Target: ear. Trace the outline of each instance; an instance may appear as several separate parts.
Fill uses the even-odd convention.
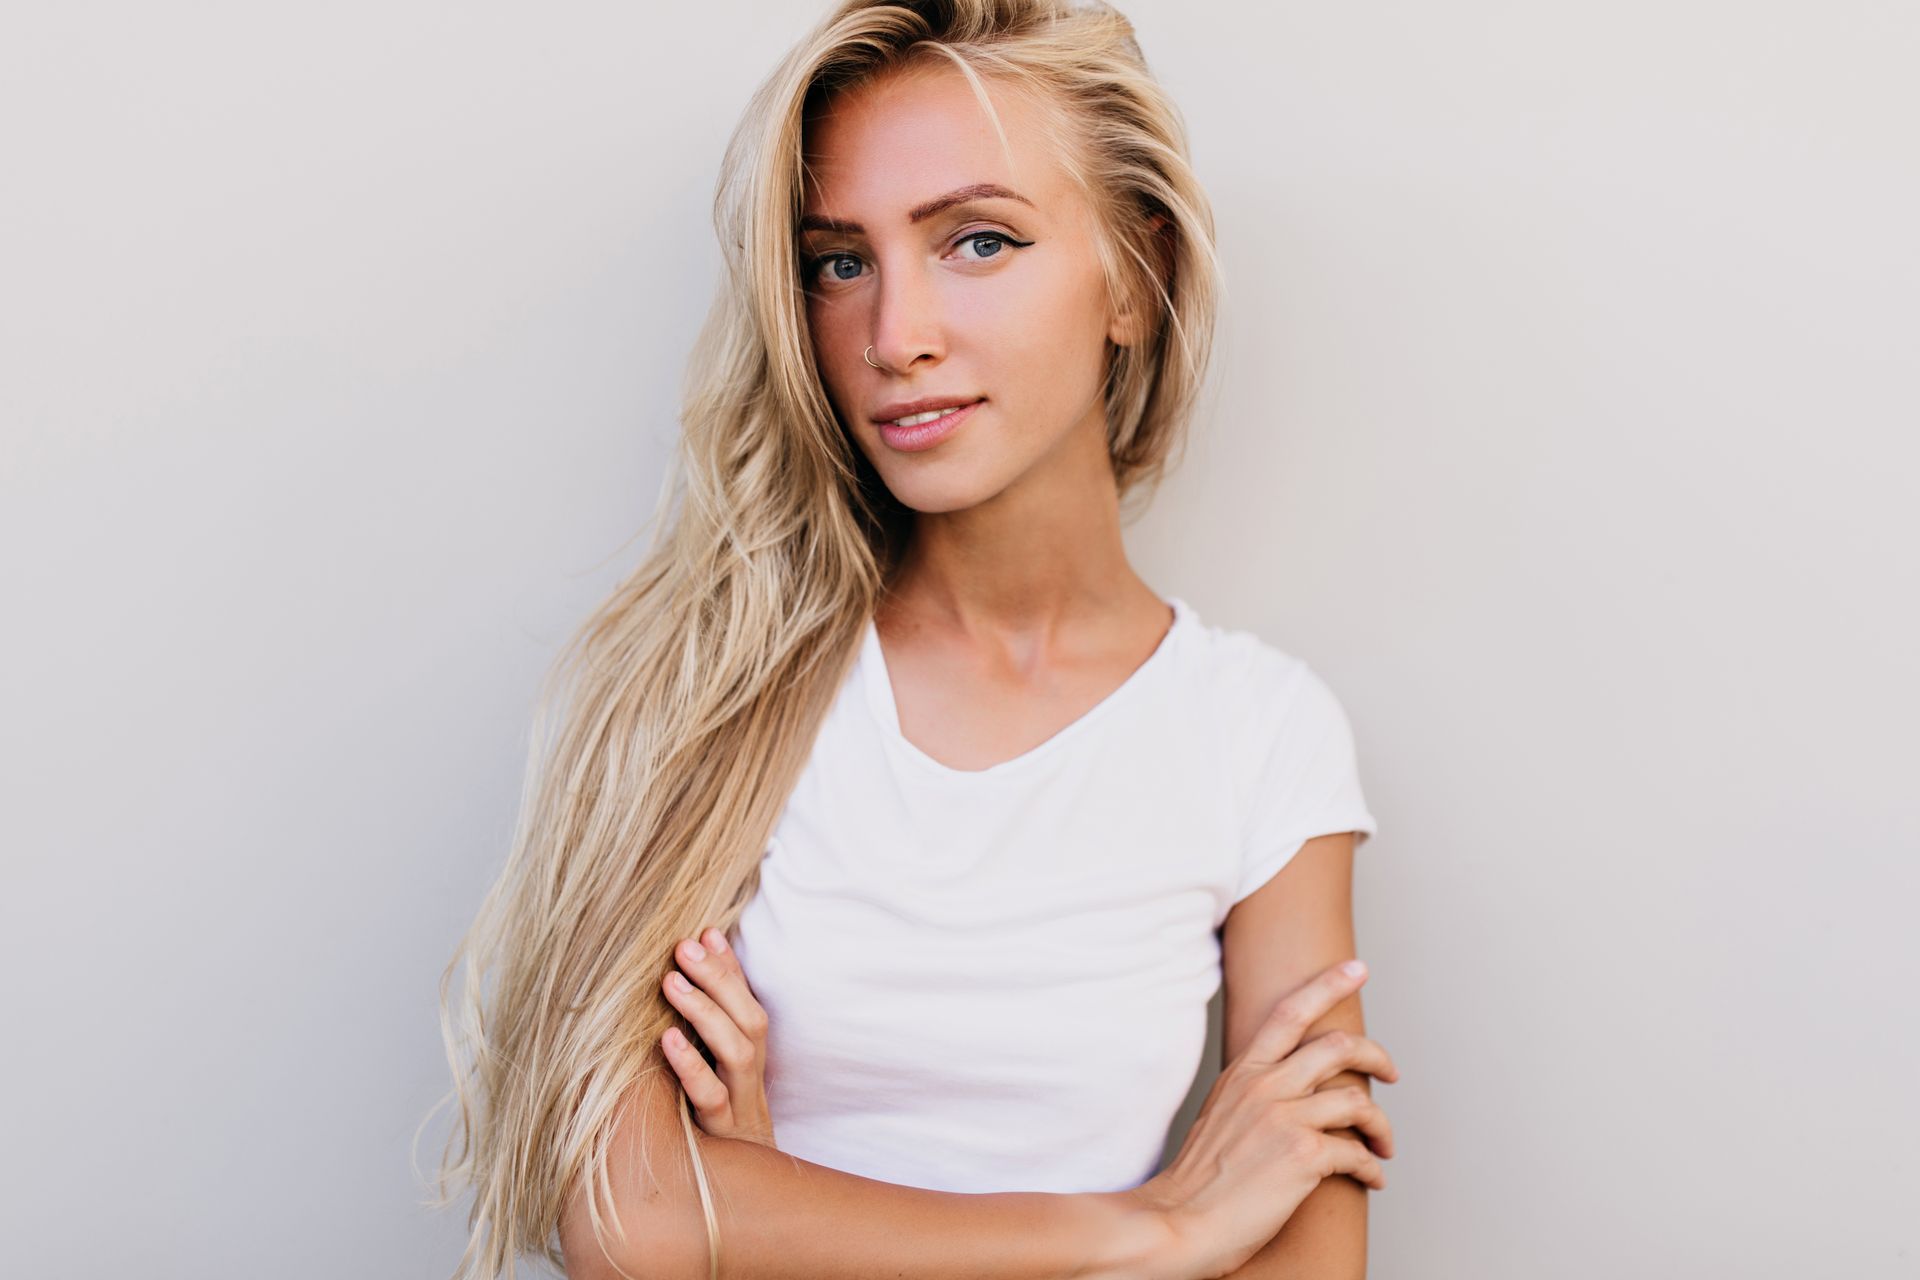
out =
[[[1144,310],[1130,300],[1115,312],[1109,331],[1109,338],[1116,346],[1131,347],[1141,342],[1147,335],[1156,307]],[[1159,279],[1165,285],[1171,270],[1173,249],[1169,218],[1165,214],[1155,213],[1150,220],[1152,239],[1149,247]]]

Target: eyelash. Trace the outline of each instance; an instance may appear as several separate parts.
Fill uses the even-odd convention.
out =
[[[976,240],[990,238],[1017,250],[1032,245],[1033,241],[1020,241],[1002,232],[987,230],[980,230],[967,233],[956,238],[953,247]],[[811,285],[820,283],[820,269],[825,264],[839,258],[857,258],[857,255],[844,252],[832,252],[814,256],[806,264],[804,270],[806,282]],[[852,278],[836,281],[837,285],[854,283]],[[975,261],[986,261],[991,259],[982,258]]]

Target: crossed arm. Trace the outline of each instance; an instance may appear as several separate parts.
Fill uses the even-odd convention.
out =
[[[1281,997],[1353,951],[1351,872],[1355,836],[1349,832],[1313,838],[1270,881],[1234,907],[1222,926],[1225,1062],[1241,1054]],[[753,1149],[727,1158],[756,1159],[775,1151],[770,1125],[758,1132],[765,1117],[762,1069],[764,1018],[732,959],[694,955],[682,944],[676,958],[729,1008],[724,1011],[702,991],[677,996],[669,983],[669,997],[712,1043],[722,1034],[732,1043],[715,1045],[724,1082],[683,1041],[663,1046],[708,1131],[748,1139],[744,1144],[725,1144],[725,1152]],[[1053,1268],[1031,1255],[1041,1232],[1052,1231],[1090,1241],[1103,1232],[1089,1215],[1111,1197],[1053,1198],[1035,1196],[953,1197],[893,1187],[815,1167],[811,1195],[868,1197],[854,1217],[868,1220],[887,1198],[887,1216],[924,1217],[922,1236],[956,1232],[977,1248],[986,1222],[1001,1230],[1026,1213],[1031,1239],[991,1269],[1010,1276],[1038,1263],[1049,1274],[1119,1274],[1133,1267]],[[1230,1275],[1246,1280],[1365,1280],[1367,1189],[1355,1179],[1337,1174],[1322,1180],[1263,1249]],[[746,1243],[750,1252],[762,1245],[788,1255],[806,1232],[801,1222],[775,1223],[763,1212],[754,1219],[763,1237]],[[1357,994],[1334,1006],[1308,1029],[1303,1040],[1336,1028],[1364,1033]],[[598,1253],[586,1243],[585,1227],[575,1212],[562,1234],[572,1236],[569,1258]],[[1353,1083],[1366,1091],[1370,1077],[1344,1071],[1320,1083],[1321,1092]],[[1041,1225],[1039,1216],[1064,1206],[1087,1219],[1069,1230],[1063,1220]],[[811,1242],[837,1257],[846,1251],[847,1240]],[[806,1229],[824,1226],[816,1213],[804,1219]],[[653,1099],[660,1107],[674,1107],[664,1092]],[[881,1249],[869,1260],[887,1268]],[[1333,1131],[1358,1138],[1358,1130]]]
[[[1224,1004],[1223,1062],[1235,1059],[1281,996],[1330,964],[1356,954],[1351,904],[1354,833],[1350,832],[1313,837],[1271,880],[1232,908],[1221,931]],[[1367,1187],[1344,1174],[1323,1180],[1261,1251],[1230,1275],[1236,1280],[1365,1280],[1367,1257]],[[1358,992],[1332,1010],[1306,1032],[1309,1038],[1336,1028],[1365,1033]],[[1321,1084],[1320,1091],[1354,1085],[1371,1092],[1371,1077],[1344,1071]],[[1355,1129],[1331,1131],[1359,1138]]]

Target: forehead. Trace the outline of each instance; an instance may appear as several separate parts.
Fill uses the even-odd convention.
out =
[[[990,79],[983,82],[1006,135],[1004,144],[967,78],[950,65],[901,69],[840,92],[806,125],[806,213],[851,218],[904,220],[908,209],[934,195],[977,183],[994,183],[1018,191],[1044,210],[1057,207],[1067,194],[1066,175],[1042,139],[1050,126],[1044,111],[1025,94]]]

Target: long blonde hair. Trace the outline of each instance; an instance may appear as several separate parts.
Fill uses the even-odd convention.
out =
[[[440,981],[441,1018],[457,1103],[438,1178],[440,1208],[471,1186],[470,1239],[454,1280],[510,1278],[520,1255],[536,1253],[563,1269],[556,1235],[568,1198],[585,1177],[595,1238],[606,1242],[608,1142],[635,1086],[667,1065],[655,1046],[669,1025],[693,1033],[660,991],[676,942],[708,924],[728,930],[758,887],[759,860],[911,530],[912,513],[892,498],[831,408],[814,363],[795,231],[804,196],[804,123],[847,88],[906,65],[943,58],[963,72],[998,129],[986,83],[1024,93],[1059,120],[1060,161],[1096,215],[1098,250],[1111,296],[1150,319],[1138,343],[1110,347],[1105,387],[1110,455],[1121,496],[1152,492],[1185,433],[1210,353],[1219,279],[1211,209],[1191,169],[1182,118],[1148,71],[1127,20],[1106,5],[1065,0],[842,0],[758,88],[726,147],[713,212],[727,270],[689,363],[678,448],[643,560],[570,638],[542,686],[512,852]],[[716,1274],[720,1242],[708,1179],[684,1097],[679,1119],[697,1180]]]

